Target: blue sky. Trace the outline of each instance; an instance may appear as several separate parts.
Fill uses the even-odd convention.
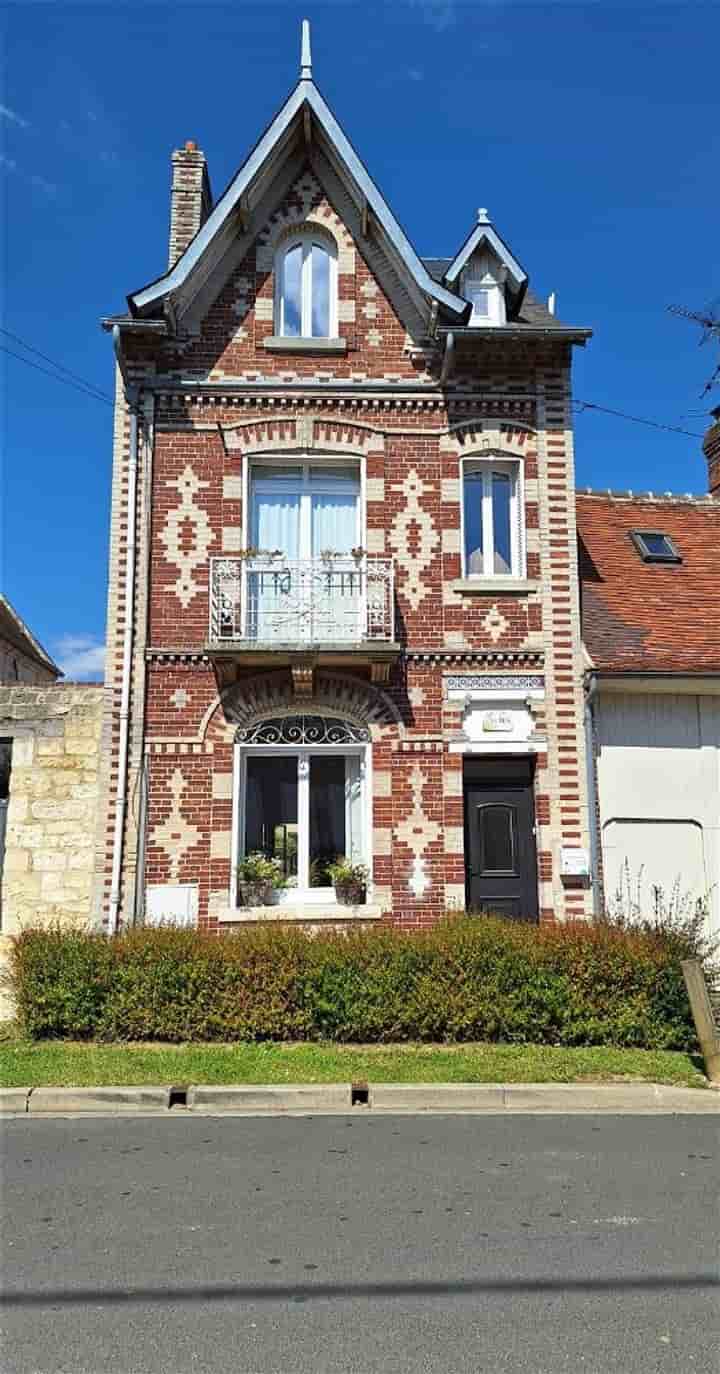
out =
[[[717,244],[720,131],[716,98],[720,8],[715,3],[516,3],[512,0],[393,0],[386,4],[281,0],[203,4],[121,0],[73,4],[24,2],[2,10],[5,55],[0,96],[0,182],[4,199],[4,328],[110,395],[113,375],[110,341],[97,327],[100,316],[123,308],[125,294],[160,274],[166,263],[170,151],[192,137],[207,153],[214,192],[219,193],[298,78],[300,18],[311,18],[315,79],[421,254],[452,254],[467,234],[479,205],[486,206],[540,295],[556,290],[561,318],[593,327],[596,337],[575,361],[575,396],[702,434],[710,403],[699,396],[717,361],[717,345],[699,348],[699,330],[665,311],[675,301],[700,310],[720,296]],[[0,352],[3,373],[2,588],[47,647],[76,675],[98,668],[104,631],[112,410]],[[587,411],[577,420],[577,470],[580,484],[686,492],[706,489],[700,442]],[[5,333],[3,346],[25,352]]]

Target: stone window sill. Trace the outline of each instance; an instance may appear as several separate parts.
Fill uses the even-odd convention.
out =
[[[270,336],[263,339],[263,347],[267,350],[272,352],[298,354],[343,354],[347,352],[347,340],[343,338],[321,338]]]
[[[246,924],[264,922],[301,922],[305,923],[324,922],[339,922],[351,920],[369,921],[381,919],[383,912],[380,905],[372,903],[356,906],[346,906],[339,903],[326,903],[318,904],[309,903],[296,905],[274,904],[269,906],[251,907],[229,907],[220,911],[217,915],[218,921],[224,924]]]
[[[474,595],[495,596],[499,594],[506,595],[524,595],[539,590],[539,581],[535,579],[504,577],[486,578],[461,578],[451,583],[451,590],[457,593],[465,595]]]

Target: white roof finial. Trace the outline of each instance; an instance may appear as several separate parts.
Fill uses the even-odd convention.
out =
[[[301,70],[300,75],[301,79],[312,80],[312,64],[310,34],[310,25],[308,19],[303,19],[302,24],[301,63]]]
[[[489,223],[489,216],[487,208],[478,208],[477,213],[477,219],[478,223],[482,224]]]

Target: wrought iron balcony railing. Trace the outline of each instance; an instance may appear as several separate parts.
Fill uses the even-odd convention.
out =
[[[211,558],[210,597],[210,638],[213,643],[252,643],[294,645],[360,643],[368,641],[392,643],[394,634],[393,560],[372,556],[291,560],[271,556],[254,558]]]

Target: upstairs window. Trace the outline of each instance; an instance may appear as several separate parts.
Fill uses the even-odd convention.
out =
[[[497,326],[506,323],[505,302],[502,286],[490,278],[486,277],[481,279],[466,280],[464,284],[464,295],[472,304],[472,312],[469,322],[470,326],[479,327]]]
[[[337,255],[328,242],[309,236],[302,236],[285,243],[279,253],[276,272],[277,288],[276,310],[278,334],[283,337],[312,338],[329,338],[337,335]]]
[[[491,459],[465,463],[463,485],[464,576],[469,577],[519,577],[523,575],[521,508],[519,492],[519,463]]]
[[[680,563],[682,559],[680,553],[670,537],[660,531],[642,530],[634,530],[629,533],[644,562],[675,563]]]

